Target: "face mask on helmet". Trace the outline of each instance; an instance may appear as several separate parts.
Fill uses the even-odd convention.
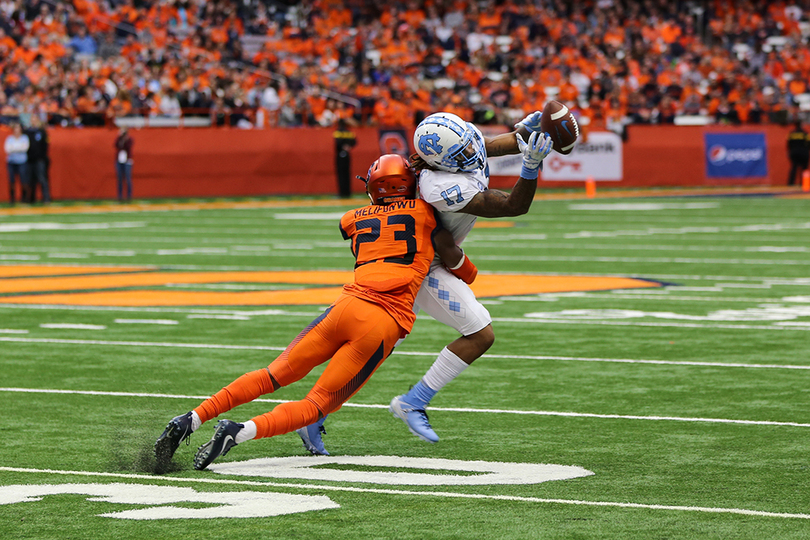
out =
[[[390,154],[382,156],[371,165],[366,178],[358,177],[366,183],[368,195],[373,205],[386,205],[400,199],[414,199],[416,192],[416,179],[413,171],[404,157],[396,154]]]
[[[427,164],[436,169],[451,172],[471,172],[483,168],[485,162],[483,141],[471,124],[465,122],[458,116],[448,113],[436,113],[424,119],[415,130],[414,139],[414,145],[419,155]]]

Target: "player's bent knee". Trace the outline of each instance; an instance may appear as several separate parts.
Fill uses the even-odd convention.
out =
[[[480,352],[479,356],[487,351],[494,343],[495,339],[494,330],[490,324],[474,334],[466,337],[473,341]]]

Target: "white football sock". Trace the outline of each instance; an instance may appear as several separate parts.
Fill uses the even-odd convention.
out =
[[[438,391],[464,371],[469,365],[446,347],[440,353],[436,360],[423,377],[422,382],[431,389]]]
[[[237,445],[245,441],[250,440],[255,438],[257,434],[257,428],[256,424],[252,421],[248,421],[243,423],[244,427],[236,434],[235,441]]]
[[[191,425],[192,433],[200,428],[202,423],[200,418],[196,411],[192,410],[191,413]]]

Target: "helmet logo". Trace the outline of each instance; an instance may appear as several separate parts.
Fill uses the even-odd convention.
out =
[[[418,142],[419,151],[426,155],[434,155],[439,153],[442,151],[442,147],[439,143],[440,138],[438,134],[432,133],[434,134],[429,134],[421,135]]]

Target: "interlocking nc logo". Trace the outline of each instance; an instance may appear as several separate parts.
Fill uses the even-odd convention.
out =
[[[442,151],[442,147],[439,143],[439,138],[438,134],[425,134],[420,137],[418,144],[419,150],[426,155],[435,155]]]

